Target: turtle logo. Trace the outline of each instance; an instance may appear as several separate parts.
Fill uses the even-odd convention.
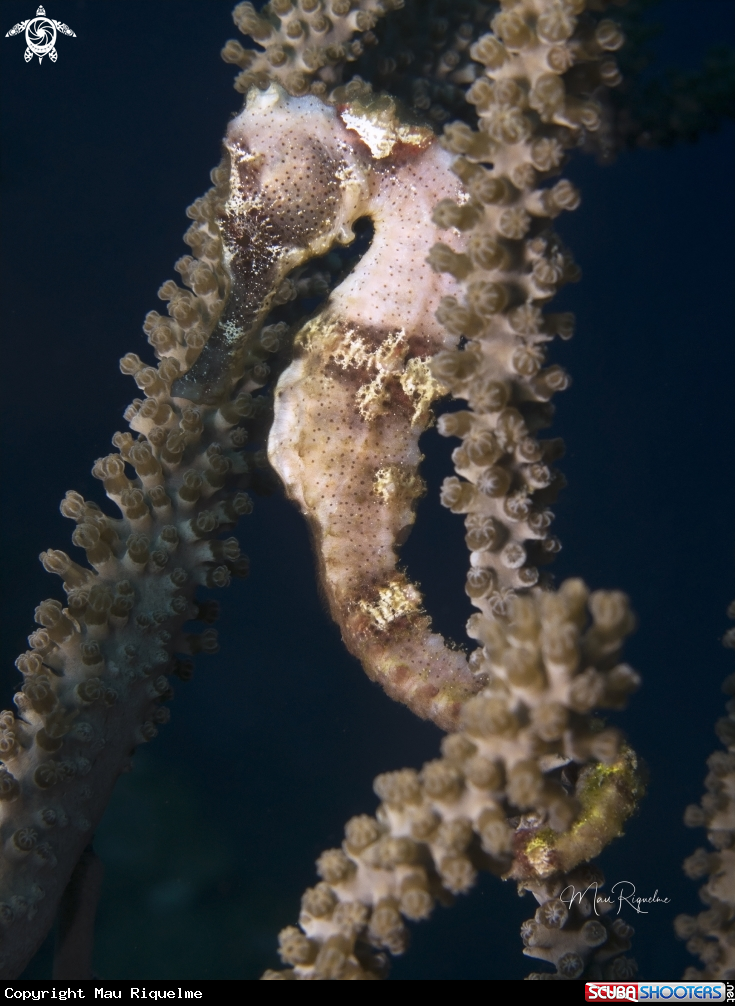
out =
[[[28,46],[24,54],[25,61],[29,63],[35,54],[41,63],[44,55],[48,55],[51,62],[56,62],[58,56],[55,46],[57,35],[57,31],[69,36],[76,37],[75,33],[65,24],[47,17],[43,6],[39,6],[36,12],[36,17],[16,24],[6,33],[6,37],[17,35],[24,31],[26,40]]]

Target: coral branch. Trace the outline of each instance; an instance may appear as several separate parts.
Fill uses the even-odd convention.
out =
[[[726,705],[727,715],[716,723],[716,734],[728,750],[714,752],[707,761],[709,772],[705,779],[706,793],[700,804],[687,807],[683,821],[690,827],[706,827],[708,840],[715,850],[711,852],[699,847],[684,863],[684,871],[691,880],[708,878],[699,891],[700,900],[708,907],[697,916],[679,915],[675,921],[676,934],[687,941],[687,950],[699,957],[704,966],[702,970],[689,967],[684,977],[691,981],[732,979],[735,975],[735,845],[735,701],[731,698]],[[735,695],[735,674],[731,674],[723,684],[723,691],[729,695]],[[722,643],[735,650],[735,628],[729,628]],[[728,616],[735,620],[735,601],[728,608]]]
[[[598,72],[601,57],[623,45],[615,23],[584,18],[585,3],[518,0],[492,18],[493,33],[474,41],[469,54],[481,66],[466,98],[477,109],[478,131],[459,121],[446,127],[442,145],[459,156],[451,166],[463,188],[451,196],[413,174],[413,187],[437,198],[432,221],[448,235],[427,257],[432,269],[457,284],[438,303],[435,317],[448,333],[429,347],[432,375],[472,409],[441,416],[440,432],[464,441],[452,456],[460,478],[445,479],[441,502],[467,516],[467,543],[472,553],[467,592],[481,612],[469,620],[468,634],[483,644],[470,661],[481,694],[459,706],[457,691],[417,691],[416,659],[406,654],[403,625],[419,611],[420,597],[389,563],[377,579],[369,557],[383,544],[365,502],[367,486],[382,496],[384,481],[398,481],[366,435],[371,420],[393,417],[378,428],[380,448],[399,472],[406,472],[391,457],[400,400],[386,395],[386,376],[400,373],[391,360],[415,311],[414,277],[396,276],[379,209],[375,211],[377,251],[332,296],[326,310],[298,333],[295,360],[279,381],[269,456],[311,522],[331,607],[349,646],[391,694],[443,725],[458,715],[463,732],[445,738],[444,760],[376,779],[381,804],[376,820],[358,817],[347,825],[345,845],[319,860],[323,883],[304,896],[300,933],[290,927],[281,934],[281,956],[294,969],[264,977],[338,980],[383,977],[386,961],[370,948],[402,953],[407,938],[401,918],[428,917],[435,895],[469,890],[479,864],[524,882],[541,901],[540,915],[557,902],[559,879],[600,853],[635,807],[641,788],[634,754],[589,715],[595,706],[621,707],[639,682],[636,673],[616,660],[621,640],[634,626],[623,595],[598,592],[588,600],[595,623],[582,637],[587,591],[579,581],[569,581],[554,595],[536,568],[560,548],[547,531],[553,516],[548,509],[563,481],[552,466],[564,445],[534,437],[551,420],[550,398],[570,382],[559,366],[545,367],[545,342],[573,334],[570,315],[543,315],[542,307],[561,285],[577,278],[577,269],[548,223],[563,210],[576,209],[580,196],[568,181],[543,184],[558,174],[568,150],[599,128],[602,112],[592,94],[611,73],[611,60]],[[565,978],[575,978],[628,948],[623,935],[592,921],[578,925],[565,914],[556,937],[528,938]],[[399,198],[389,206],[403,260],[419,259],[430,229],[412,218],[409,238]],[[378,340],[374,302],[357,298],[380,283],[386,292]],[[409,620],[413,652],[431,651]],[[389,560],[397,540],[394,522],[384,551]],[[342,373],[358,370],[352,388]],[[386,280],[374,266],[388,261]],[[416,462],[407,471],[412,492]]]
[[[259,14],[249,2],[239,3],[232,14],[238,29],[264,48],[264,53],[244,48],[235,40],[228,42],[222,53],[224,59],[243,68],[235,82],[236,89],[245,93],[254,85],[264,89],[271,81],[278,81],[291,95],[302,95],[309,91],[323,97],[329,88],[340,82],[345,63],[352,62],[362,54],[365,45],[375,43],[375,37],[371,30],[379,19],[392,10],[402,7],[404,0],[361,0],[357,5],[348,0],[332,0],[327,10],[319,0],[301,0],[297,5],[290,0],[271,0]]]
[[[616,662],[619,649],[632,624],[625,599],[615,592],[589,595],[580,581],[566,581],[557,593],[539,591],[511,600],[508,619],[497,617],[486,657],[493,666],[486,688],[461,708],[461,731],[443,738],[441,759],[426,763],[419,774],[409,768],[377,777],[374,787],[382,802],[374,819],[363,815],[347,822],[342,848],[325,851],[316,863],[322,882],[303,896],[299,930],[290,927],[280,933],[280,955],[291,971],[265,973],[264,979],[347,980],[385,977],[384,949],[397,955],[407,948],[404,920],[428,919],[436,899],[446,903],[474,885],[479,868],[519,881],[545,904],[559,894],[560,877],[599,854],[608,842],[619,835],[643,790],[635,756],[616,733],[589,714],[594,707],[621,707],[636,678],[632,670]],[[628,947],[615,927],[587,925],[575,941],[575,915],[556,955],[534,954],[559,964],[561,977],[578,978],[594,949],[606,944],[610,960]],[[538,938],[535,946],[557,944]],[[587,606],[593,621],[585,626]]]
[[[78,564],[62,551],[50,550],[40,556],[45,568],[63,578],[68,607],[51,598],[35,609],[39,628],[29,638],[30,649],[15,661],[24,681],[14,700],[20,716],[6,710],[0,716],[0,837],[5,851],[0,872],[0,915],[4,929],[0,946],[0,974],[17,977],[40,944],[53,921],[64,890],[105,809],[118,776],[129,769],[134,747],[153,738],[170,713],[162,704],[173,696],[168,675],[190,678],[191,664],[184,655],[217,650],[215,630],[189,634],[183,627],[188,619],[211,621],[209,610],[195,602],[196,586],[222,587],[248,570],[236,539],[219,537],[253,508],[250,497],[242,491],[262,462],[257,454],[240,451],[248,438],[245,416],[252,436],[268,407],[249,393],[263,384],[257,369],[268,352],[257,339],[242,356],[251,365],[235,398],[225,396],[218,407],[192,408],[191,403],[171,396],[171,384],[195,359],[212,330],[228,294],[229,284],[217,222],[228,186],[227,174],[214,170],[215,187],[188,211],[195,222],[185,237],[198,257],[185,256],[177,265],[190,291],[168,281],[159,293],[169,304],[169,319],[151,311],[143,326],[161,362],[158,368],[145,365],[135,353],[123,357],[121,367],[148,397],[135,400],[124,415],[139,438],[125,432],[112,437],[118,452],[98,460],[92,471],[124,516],[113,520],[75,491],[67,493],[60,510],[77,524],[71,541],[85,552],[90,568]]]
[[[549,223],[554,217],[579,205],[580,195],[566,179],[547,185],[561,170],[567,151],[600,126],[601,110],[589,91],[599,84],[596,65],[604,54],[621,46],[624,39],[612,21],[591,22],[582,17],[585,3],[545,3],[523,0],[492,19],[493,32],[473,43],[470,55],[486,68],[466,93],[480,120],[476,132],[460,121],[446,126],[442,143],[458,156],[452,167],[467,188],[468,198],[460,202],[440,201],[433,214],[440,227],[468,234],[459,255],[443,242],[433,247],[430,260],[435,270],[450,273],[462,283],[462,297],[444,297],[438,316],[449,332],[468,341],[463,350],[440,353],[431,364],[434,375],[471,409],[442,416],[440,432],[463,440],[452,456],[458,476],[445,480],[441,502],[455,512],[466,514],[467,542],[472,554],[466,589],[473,602],[490,620],[512,593],[540,583],[538,566],[549,561],[561,545],[548,531],[553,515],[548,507],[565,481],[552,464],[564,451],[561,440],[538,441],[535,434],[551,421],[553,394],[569,386],[569,378],[559,365],[545,366],[546,344],[556,335],[568,340],[573,332],[573,315],[543,313],[542,308],[559,287],[578,278],[578,270]],[[468,632],[475,637],[480,623],[475,617]],[[587,71],[577,77],[569,73],[572,67]]]
[[[551,963],[556,967],[556,972],[533,972],[527,980],[590,980],[629,981],[635,978],[637,967],[632,959],[622,956],[630,947],[633,930],[621,917],[607,918],[615,904],[599,892],[604,882],[601,871],[592,866],[585,866],[543,882],[533,881],[519,885],[519,890],[529,890],[540,904],[533,919],[524,923],[521,929],[525,955]]]

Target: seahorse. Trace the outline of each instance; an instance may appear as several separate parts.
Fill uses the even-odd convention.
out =
[[[369,216],[375,229],[370,248],[318,312],[295,333],[292,362],[281,375],[275,390],[275,416],[268,443],[268,459],[310,525],[323,591],[348,648],[389,695],[445,728],[454,727],[460,703],[478,689],[464,654],[433,633],[418,587],[398,567],[398,549],[411,530],[414,503],[421,493],[419,437],[432,420],[431,404],[446,391],[428,370],[430,357],[456,343],[434,317],[441,298],[454,292],[456,278],[432,271],[425,256],[439,236],[430,211],[441,199],[463,200],[460,180],[450,171],[451,159],[428,128],[403,123],[392,99],[378,96],[334,107],[312,96],[292,97],[274,83],[266,91],[251,90],[243,112],[230,123],[225,143],[230,166],[230,194],[219,224],[232,283],[228,304],[199,359],[175,385],[172,394],[188,401],[213,403],[242,375],[244,346],[268,313],[278,287],[292,269],[340,244],[352,242],[356,220]]]

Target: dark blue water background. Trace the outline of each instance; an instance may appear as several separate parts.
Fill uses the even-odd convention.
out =
[[[680,863],[704,838],[680,824],[684,806],[698,799],[731,658],[719,645],[733,588],[733,128],[729,127],[691,147],[625,154],[607,169],[579,157],[568,172],[582,188],[583,205],[559,223],[583,270],[583,283],[564,292],[563,306],[578,313],[577,337],[551,353],[573,373],[574,387],[559,398],[555,432],[568,442],[563,468],[570,482],[555,509],[563,546],[556,575],[581,575],[594,587],[618,587],[630,593],[641,622],[627,655],[644,676],[644,687],[619,720],[650,767],[652,785],[638,816],[601,859],[609,880],[632,880],[640,893],[671,898],[638,918],[622,910],[636,929],[635,953],[645,978],[676,978],[691,960],[671,930],[676,913],[697,910],[696,887],[681,874]],[[17,678],[12,661],[25,647],[36,603],[61,591],[35,559],[47,547],[69,548],[70,525],[57,510],[69,487],[100,501],[100,486],[89,474],[92,460],[106,453],[124,407],[139,392],[116,368],[125,351],[149,352],[139,325],[181,253],[185,207],[206,188],[226,123],[240,101],[218,52],[233,32],[229,0],[165,2],[50,0],[46,12],[71,26],[77,38],[58,37],[58,63],[23,63],[23,38],[1,39],[2,53],[2,493],[2,702],[8,706]],[[136,770],[121,781],[96,840],[107,869],[98,927],[95,970],[104,978],[257,978],[265,966],[276,966],[275,933],[296,919],[301,891],[315,880],[313,862],[321,849],[338,844],[345,819],[374,809],[373,775],[436,756],[438,732],[383,696],[345,651],[317,596],[306,529],[293,507],[277,497],[260,501],[239,532],[252,561],[252,577],[222,593],[221,653],[199,661],[194,681],[176,688],[172,723],[136,759]],[[520,979],[536,965],[521,956],[518,926],[534,909],[509,886],[486,877],[474,891],[414,930],[413,947],[393,970],[393,980]],[[449,444],[431,432],[424,440],[430,489],[404,554],[410,572],[421,578],[438,628],[460,640],[470,610],[462,588],[467,559],[461,520],[438,507],[437,486],[450,469]],[[710,46],[733,40],[730,0],[674,0],[659,7],[666,34],[657,45],[663,64],[696,67]],[[33,14],[36,0],[2,0],[2,33]],[[48,944],[33,962],[27,975],[49,976]]]

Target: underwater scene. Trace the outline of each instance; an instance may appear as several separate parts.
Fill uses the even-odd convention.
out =
[[[731,0],[633,0],[628,5],[589,3],[592,17],[619,20],[629,42],[617,54],[626,86],[605,106],[599,142],[576,140],[563,169],[582,202],[553,223],[581,274],[553,298],[551,310],[576,315],[575,337],[551,342],[547,359],[572,377],[543,414],[567,450],[557,463],[566,483],[551,505],[560,549],[539,582],[548,587],[579,577],[594,591],[624,591],[636,618],[621,658],[641,676],[640,690],[605,709],[591,731],[620,730],[637,755],[636,794],[597,860],[607,883],[631,895],[612,906],[641,978],[670,981],[701,964],[674,930],[674,919],[703,911],[697,890],[713,863],[684,872],[682,862],[707,844],[705,829],[684,826],[685,808],[699,802],[727,700],[720,685],[735,669],[722,640],[732,623],[735,407],[733,139],[735,27]],[[176,632],[200,641],[177,646],[158,693],[172,717],[159,712],[108,796],[94,793],[94,770],[84,784],[101,816],[92,841],[104,871],[91,956],[94,975],[110,979],[251,980],[299,962],[278,956],[278,933],[298,922],[302,893],[320,882],[314,864],[324,850],[340,848],[348,819],[376,813],[375,776],[438,760],[443,735],[460,723],[452,690],[442,713],[410,710],[392,679],[384,692],[342,642],[354,629],[347,615],[339,625],[330,563],[347,562],[348,541],[328,555],[329,530],[305,520],[264,455],[271,406],[253,407],[247,442],[248,473],[238,485],[252,499],[210,544],[212,562]],[[219,58],[227,39],[254,46],[232,23],[232,0],[50,0],[45,12],[74,32],[55,39],[57,59],[24,58],[25,39],[4,36],[1,76],[2,488],[1,708],[8,709],[24,680],[14,662],[36,629],[33,612],[46,597],[67,604],[59,577],[50,577],[36,557],[57,548],[89,567],[58,504],[71,489],[111,518],[121,517],[91,466],[111,452],[111,435],[128,428],[122,415],[140,392],[131,378],[157,362],[141,326],[149,311],[167,312],[157,293],[186,254],[187,208],[206,191],[244,97],[232,85],[248,58]],[[388,980],[520,980],[558,965],[524,954],[521,928],[538,907],[532,895],[518,896],[519,873],[503,882],[511,860],[484,845],[478,879],[437,894],[432,918],[408,917],[406,934],[383,939],[382,951],[353,965]],[[480,605],[469,592],[466,523],[439,495],[455,473],[458,419],[431,420],[428,405],[417,448],[425,491],[412,489],[416,521],[396,534],[397,580],[421,585],[424,608],[458,663],[476,648],[465,627]],[[422,138],[458,119],[477,130],[478,114],[461,103],[470,77],[434,88],[422,59],[427,47],[440,59],[460,28],[467,44],[486,33],[501,4],[408,0],[366,30],[374,37],[346,68],[399,100],[398,112]],[[399,202],[396,194],[354,221],[354,240],[313,243],[313,272],[294,272],[252,324],[280,326],[270,363],[242,386],[255,399],[273,394],[272,380],[290,364],[289,340],[361,262]],[[54,930],[24,964],[23,979],[52,977]],[[34,16],[35,0],[2,0],[3,33]],[[4,825],[3,879],[24,867]],[[431,407],[435,416],[465,415],[444,386]],[[24,686],[16,716],[35,716],[43,703]],[[58,758],[60,738],[45,720],[43,758]],[[568,803],[575,779],[561,767],[552,784]],[[236,537],[250,571],[234,550],[219,567],[225,533]],[[465,350],[474,336],[449,323],[454,348]],[[316,169],[307,168],[301,183],[320,200]],[[269,262],[277,241],[271,232],[258,253]],[[272,18],[290,11],[290,0],[271,0]],[[124,560],[137,577],[143,568],[129,546]],[[94,630],[85,645],[104,649],[105,631]],[[228,589],[218,587],[216,568],[233,572]],[[211,541],[192,524],[192,549]],[[735,926],[735,897],[719,929]],[[121,372],[118,360],[133,352],[140,360]],[[188,341],[190,366],[204,342]],[[343,88],[342,103],[367,99]],[[130,526],[143,519],[129,503]],[[508,580],[507,597],[525,582]]]

